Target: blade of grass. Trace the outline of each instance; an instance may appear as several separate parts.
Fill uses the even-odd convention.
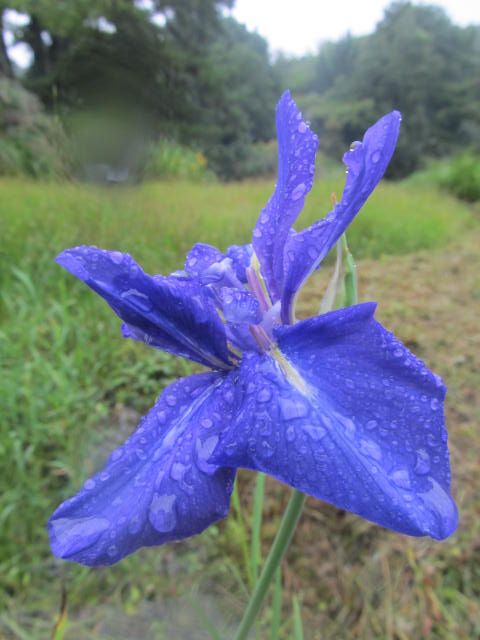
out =
[[[294,640],[304,640],[303,626],[302,622],[300,605],[297,597],[293,595],[293,622]]]
[[[252,525],[251,556],[251,571],[253,578],[253,585],[255,586],[258,576],[258,569],[261,563],[261,533],[262,517],[265,486],[265,475],[262,473],[257,473],[253,502]]]
[[[254,585],[254,580],[252,572],[252,568],[248,546],[248,539],[247,530],[241,507],[238,489],[238,480],[236,477],[234,484],[234,488],[232,494],[232,503],[233,509],[240,534],[240,544],[247,577],[250,589],[253,589]]]
[[[281,620],[282,591],[282,570],[280,565],[276,571],[274,579],[274,588],[272,602],[272,615],[270,636],[271,640],[278,640]]]

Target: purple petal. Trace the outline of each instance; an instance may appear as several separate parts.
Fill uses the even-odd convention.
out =
[[[291,322],[291,308],[294,297],[304,281],[317,267],[346,229],[379,182],[383,175],[394,151],[399,132],[401,117],[400,112],[394,111],[384,116],[365,133],[363,142],[352,145],[352,149],[344,155],[343,160],[347,168],[347,178],[341,200],[327,216],[299,233],[290,235],[285,247],[285,276],[282,295],[282,318],[284,323]]]
[[[142,419],[136,432],[120,447],[113,452],[103,470],[85,482],[79,493],[59,506],[50,519],[48,527],[53,553],[59,557],[91,566],[112,564],[141,547],[161,544],[196,534],[227,514],[235,471],[210,464],[208,460],[219,439],[219,432],[228,421],[233,397],[229,375],[207,373],[197,375],[177,381],[166,389],[150,412]]]
[[[303,207],[305,197],[312,187],[315,167],[315,157],[319,139],[309,128],[287,90],[282,96],[277,106],[276,119],[278,143],[278,180],[275,190],[266,206],[262,211],[253,232],[253,247],[261,265],[261,271],[265,280],[273,302],[280,298],[283,278],[283,262],[284,248],[290,229]]]
[[[57,257],[57,262],[103,297],[127,326],[124,330],[129,336],[164,350],[193,360],[214,368],[227,368],[230,363],[224,328],[211,300],[199,283],[176,277],[148,276],[128,254],[85,246],[66,250]]]
[[[227,249],[226,256],[231,259],[237,277],[241,283],[245,284],[247,282],[246,269],[250,264],[253,251],[251,243],[246,245],[232,245]]]
[[[446,538],[457,526],[456,507],[450,495],[450,473],[443,410],[445,388],[440,379],[433,374],[373,318],[374,304],[367,304],[336,311],[277,331],[279,352],[268,355],[248,354],[243,360],[237,385],[234,415],[212,458],[218,464],[241,466],[265,472],[302,491],[393,530],[415,536],[428,535],[437,539]]]
[[[228,322],[237,323],[243,323],[256,324],[260,322],[262,318],[259,302],[247,289],[239,289],[227,287],[221,287],[217,292],[217,298],[224,317]]]

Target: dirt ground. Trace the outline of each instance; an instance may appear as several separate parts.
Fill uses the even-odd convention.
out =
[[[452,458],[453,491],[460,509],[460,529],[451,539],[442,543],[396,535],[310,498],[283,570],[287,588],[302,597],[306,637],[314,639],[384,638],[405,640],[415,638],[480,638],[480,501],[478,497],[480,446],[479,420],[480,416],[480,232],[476,229],[467,238],[440,251],[363,261],[358,264],[360,301],[378,300],[377,318],[444,379],[449,388],[447,399],[447,420]],[[269,481],[266,520],[267,531],[279,507],[285,503],[288,492]],[[299,315],[310,315],[322,289],[325,273],[309,284],[300,302]]]

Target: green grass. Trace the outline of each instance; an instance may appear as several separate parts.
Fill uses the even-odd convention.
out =
[[[267,181],[227,185],[177,183],[149,184],[136,188],[99,189],[91,187],[5,180],[0,182],[0,487],[0,600],[17,610],[41,611],[41,620],[53,619],[62,581],[66,582],[72,606],[89,598],[119,602],[128,607],[144,600],[159,581],[168,591],[168,582],[158,577],[164,572],[165,554],[137,554],[109,571],[94,572],[55,561],[50,557],[44,525],[50,511],[78,485],[99,461],[90,454],[97,438],[111,437],[112,408],[121,404],[144,412],[153,402],[154,398],[170,379],[191,372],[191,366],[119,337],[119,322],[98,298],[54,263],[53,256],[66,247],[86,243],[129,252],[151,272],[167,272],[181,267],[186,252],[195,241],[211,242],[223,249],[230,244],[248,242],[255,219],[270,194],[273,182]],[[425,185],[386,184],[379,188],[350,230],[348,242],[356,258],[405,253],[441,246],[475,224],[471,209]],[[317,184],[302,216],[305,225],[328,212],[331,192],[342,193],[340,175]],[[200,570],[205,560],[196,542],[196,552],[187,556],[185,575]],[[100,426],[106,435],[97,435]]]

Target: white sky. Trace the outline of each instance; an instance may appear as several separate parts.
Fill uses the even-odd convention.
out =
[[[236,0],[232,14],[238,21],[243,23],[251,30],[256,30],[267,39],[273,53],[282,51],[288,54],[299,55],[316,52],[319,43],[326,40],[335,40],[349,31],[355,35],[367,34],[373,31],[377,22],[381,19],[385,8],[390,4],[390,0]],[[460,25],[480,24],[480,0],[433,0],[429,2],[416,2],[416,4],[434,4],[443,7],[454,22]]]
[[[381,19],[385,8],[390,4],[391,0],[237,0],[231,13],[238,21],[244,23],[250,30],[257,31],[267,39],[272,53],[282,52],[293,55],[302,55],[306,53],[315,53],[320,42],[327,40],[336,40],[347,32],[357,35],[367,34],[373,31],[377,22]],[[433,0],[429,2],[417,1],[417,4],[435,4],[444,8],[452,20],[459,25],[480,24],[480,0]],[[9,49],[10,56],[21,66],[25,67],[30,63],[31,53],[27,46],[21,44]],[[19,15],[9,11],[10,21],[19,23]]]

